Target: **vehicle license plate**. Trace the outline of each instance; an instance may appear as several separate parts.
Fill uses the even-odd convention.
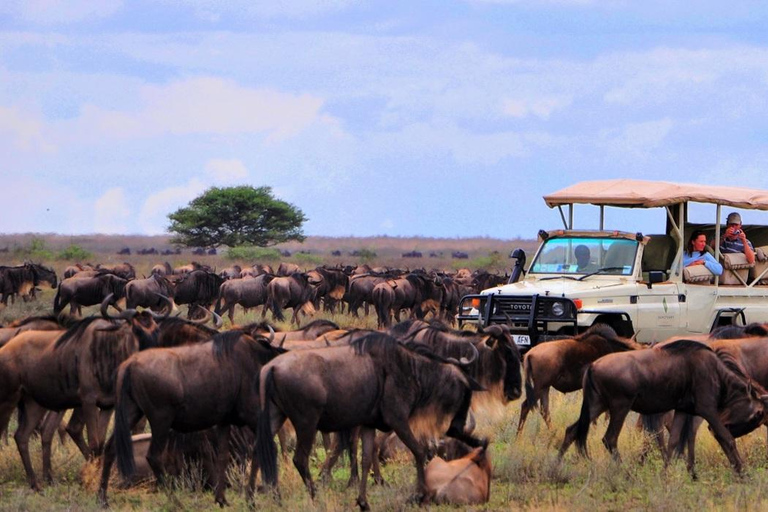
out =
[[[530,337],[529,335],[512,335],[512,338],[514,342],[518,345],[529,345],[531,344]]]

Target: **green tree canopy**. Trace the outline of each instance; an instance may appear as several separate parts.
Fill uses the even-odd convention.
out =
[[[263,247],[291,240],[303,241],[305,237],[301,230],[302,223],[307,220],[302,211],[289,203],[274,198],[270,187],[237,186],[224,188],[212,187],[190,202],[188,206],[168,215],[170,221],[169,232],[176,234],[170,242],[186,246],[207,247],[253,245]]]

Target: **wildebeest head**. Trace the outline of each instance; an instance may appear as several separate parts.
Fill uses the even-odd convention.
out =
[[[519,399],[522,391],[521,360],[519,349],[512,339],[509,332],[509,328],[505,325],[491,325],[483,331],[491,337],[485,342],[493,351],[494,355],[499,359],[500,364],[495,365],[504,372],[504,398],[508,401]]]
[[[766,416],[768,412],[768,392],[748,377],[740,364],[728,353],[716,350],[718,356],[731,373],[730,378],[726,380],[726,389],[721,400],[721,419],[726,427],[735,438],[748,434],[761,425],[766,423]]]
[[[44,266],[40,264],[35,264],[33,263],[29,265],[34,275],[35,279],[35,286],[43,282],[48,283],[51,288],[56,288],[58,283],[57,277],[55,272],[52,268]]]

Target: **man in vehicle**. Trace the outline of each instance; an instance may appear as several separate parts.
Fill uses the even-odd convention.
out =
[[[595,265],[590,264],[590,260],[591,254],[589,249],[586,245],[580,244],[574,250],[574,255],[576,259],[578,265],[577,270],[579,272],[590,272],[596,270]]]
[[[740,214],[736,212],[732,212],[727,216],[726,226],[720,246],[720,252],[724,254],[729,253],[744,253],[748,263],[755,263],[755,253],[752,243],[748,240],[742,228],[742,224]]]

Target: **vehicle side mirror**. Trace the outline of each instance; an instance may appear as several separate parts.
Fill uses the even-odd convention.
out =
[[[664,282],[666,279],[664,271],[649,271],[648,274],[648,283],[647,281],[648,288],[652,288],[652,284]]]
[[[526,261],[526,257],[525,253],[523,249],[517,248],[509,256],[516,259],[511,275],[508,281],[508,285],[509,284],[517,282],[524,273],[524,269]]]

